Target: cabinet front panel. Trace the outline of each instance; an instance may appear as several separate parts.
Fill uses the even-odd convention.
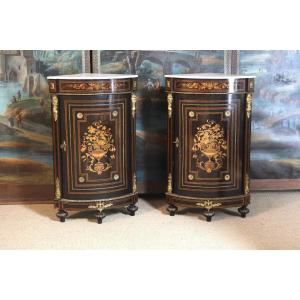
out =
[[[173,191],[180,195],[204,197],[224,197],[242,194],[242,175],[244,144],[244,118],[243,113],[244,97],[239,95],[183,95],[177,94],[175,97],[175,121],[173,154],[175,154],[175,158],[173,184]]]
[[[131,130],[130,96],[111,96],[79,97],[64,96],[62,103],[63,124],[62,125],[62,136],[65,142],[61,146],[63,150],[63,172],[64,176],[63,187],[63,198],[70,199],[78,199],[82,200],[97,199],[119,196],[130,192],[131,180],[131,141],[128,137]]]

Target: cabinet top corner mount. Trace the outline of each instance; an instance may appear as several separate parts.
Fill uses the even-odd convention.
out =
[[[76,92],[76,94],[117,94],[130,93],[136,90],[137,86],[137,75],[119,74],[108,74],[86,73],[80,74],[65,75],[55,76],[48,76],[49,92],[53,94],[67,94]]]
[[[255,76],[249,75],[230,75],[214,73],[196,73],[194,74],[185,74],[169,75],[165,75],[166,81],[166,91],[174,93],[198,93],[196,94],[217,93],[225,94],[232,93],[246,93],[254,91],[254,82]]]

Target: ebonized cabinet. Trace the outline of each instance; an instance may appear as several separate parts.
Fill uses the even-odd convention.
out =
[[[182,75],[166,75],[166,86],[168,109],[168,183],[166,198],[169,205],[168,210],[171,216],[175,214],[179,206],[204,208],[205,219],[209,222],[214,215],[214,209],[219,208],[240,206],[238,210],[241,216],[245,217],[249,210],[247,206],[250,202],[249,186],[250,164],[250,141],[252,94],[254,90],[254,76],[231,76],[216,74],[184,74]]]
[[[135,158],[135,124],[137,75],[81,74],[76,75],[54,76],[48,78],[49,89],[52,102],[52,124],[53,132],[55,204],[58,209],[57,216],[63,223],[68,215],[67,210],[75,210],[90,209],[94,211],[99,224],[105,216],[104,211],[108,209],[126,207],[130,215],[134,215],[137,208],[137,192]]]

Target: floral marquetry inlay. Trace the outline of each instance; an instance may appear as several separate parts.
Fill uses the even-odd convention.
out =
[[[216,170],[220,169],[223,165],[223,158],[227,156],[227,145],[226,141],[224,137],[224,130],[221,125],[212,120],[207,120],[205,124],[199,126],[193,140],[193,144],[192,148],[193,158],[196,159],[196,164],[197,168],[201,169],[209,173]]]
[[[128,80],[120,80],[113,83],[109,80],[99,80],[95,81],[78,81],[74,82],[66,81],[67,82],[62,81],[61,84],[61,91],[76,91],[95,92],[105,91],[104,92],[115,90],[115,91],[122,90],[122,91],[129,90],[130,86],[130,81]]]
[[[229,87],[229,84],[227,80],[221,80],[217,81],[213,80],[199,80],[195,81],[187,80],[179,80],[181,81],[176,81],[175,86],[178,89],[185,90],[189,90],[210,91],[217,91],[215,92],[222,91],[227,91]]]
[[[83,137],[83,141],[81,145],[81,154],[82,152],[81,160],[85,163],[87,171],[100,175],[104,172],[108,170],[112,167],[111,161],[115,159],[115,155],[116,149],[114,145],[114,141],[113,136],[111,132],[111,128],[103,124],[102,125],[102,121],[94,121],[91,125],[87,127],[87,132],[84,133]]]

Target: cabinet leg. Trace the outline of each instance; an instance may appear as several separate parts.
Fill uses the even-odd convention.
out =
[[[169,211],[170,216],[175,216],[175,212],[176,213],[178,209],[175,205],[171,204],[170,204],[167,209],[168,213]]]
[[[65,218],[66,218],[68,214],[65,210],[61,209],[60,208],[56,215],[59,219],[61,223],[62,222],[65,222]]]
[[[106,216],[103,212],[97,211],[95,214],[96,220],[97,218],[97,223],[100,224],[102,224],[102,221],[105,217]]]
[[[212,217],[215,215],[215,212],[211,210],[208,210],[203,213],[206,218],[207,223],[208,222],[211,222]]]
[[[135,204],[130,204],[127,208],[128,213],[129,211],[130,216],[135,216],[135,212],[139,209],[138,208]]]
[[[242,218],[245,218],[248,213],[249,213],[249,208],[248,210],[247,205],[243,205],[245,206],[240,206],[242,207],[238,208],[238,212],[239,212]]]

